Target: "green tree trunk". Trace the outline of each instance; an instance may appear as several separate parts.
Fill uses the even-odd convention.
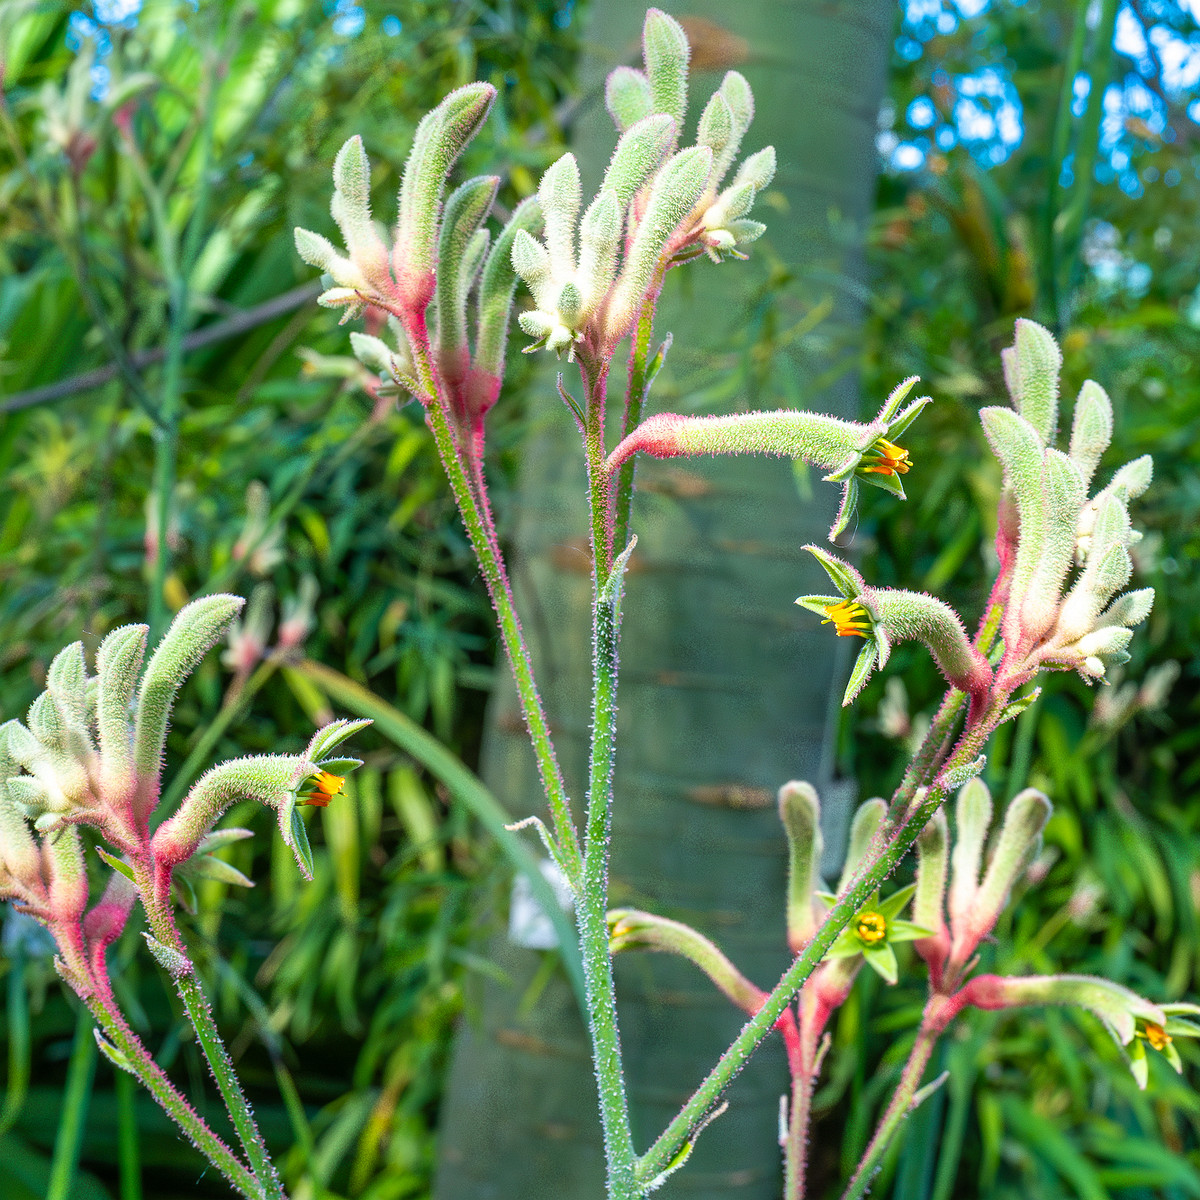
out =
[[[784,844],[774,807],[775,789],[791,777],[816,781],[833,816],[831,859],[837,862],[850,788],[833,786],[832,726],[847,666],[835,643],[792,603],[820,580],[801,545],[824,541],[834,508],[834,490],[776,460],[730,458],[640,463],[632,529],[638,536],[625,605],[613,849],[613,903],[643,907],[690,922],[717,940],[748,975],[769,988],[784,969]],[[743,150],[775,144],[781,169],[755,214],[770,226],[746,263],[694,264],[670,277],[655,329],[676,339],[648,409],[707,412],[796,405],[853,417],[860,410],[855,367],[861,322],[862,240],[873,197],[876,116],[885,80],[894,5],[883,0],[761,0],[734,5],[695,0],[675,16],[707,19],[694,35],[692,122],[728,66],[742,70],[753,86],[759,110]],[[491,954],[509,980],[482,979],[457,1043],[442,1119],[437,1200],[595,1200],[603,1195],[603,1155],[585,1030],[561,971],[546,981],[540,954],[499,938]],[[578,802],[587,770],[590,599],[584,478],[574,421],[550,388],[535,403],[519,493],[509,515],[515,581],[567,780]],[[671,1118],[741,1025],[741,1018],[692,967],[662,956],[633,955],[618,961],[618,998],[637,1143],[643,1149]],[[770,1040],[729,1090],[730,1109],[702,1136],[693,1157],[661,1194],[775,1199],[780,1193],[777,1105],[787,1083],[781,1047]],[[511,687],[495,696],[483,773],[514,815],[542,812],[537,778]],[[634,61],[644,6],[608,0],[591,6],[585,84],[593,87],[617,61]],[[594,187],[615,138],[608,116],[597,103],[580,118],[573,141]]]

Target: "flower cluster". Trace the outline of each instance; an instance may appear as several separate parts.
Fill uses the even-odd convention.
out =
[[[321,305],[344,308],[343,322],[358,316],[370,305],[384,312],[395,347],[374,334],[351,333],[351,347],[362,365],[429,405],[434,393],[445,396],[464,450],[478,461],[482,453],[482,418],[498,398],[516,279],[512,261],[517,236],[539,232],[543,214],[535,197],[518,205],[494,242],[486,225],[500,181],[495,175],[469,179],[442,201],[448,172],[484,122],[496,94],[490,84],[475,83],[455,90],[420,122],[402,179],[398,220],[390,243],[372,217],[370,206],[370,165],[360,136],[347,141],[335,159],[332,215],[343,236],[344,255],[325,237],[302,228],[295,229],[296,249],[304,261],[324,272],[331,285],[319,298]],[[420,361],[430,351],[432,362]]]
[[[1016,884],[1036,857],[1051,808],[1048,798],[1034,788],[1024,790],[1009,803],[985,864],[984,851],[993,822],[993,799],[984,783],[976,778],[959,790],[955,811],[955,835],[952,848],[946,817],[940,809],[919,838],[914,918],[933,932],[915,945],[930,970],[931,995],[925,1021],[939,1034],[962,1009],[969,1006],[992,1010],[1058,1005],[1080,1008],[1097,1016],[1124,1052],[1139,1087],[1145,1088],[1148,1076],[1146,1045],[1163,1054],[1177,1072],[1183,1069],[1173,1038],[1200,1036],[1200,1027],[1188,1019],[1200,1010],[1188,1003],[1156,1005],[1106,978],[1073,974],[1010,977],[985,974],[972,977],[981,944],[992,932]]]
[[[1103,680],[1109,668],[1127,661],[1132,629],[1146,618],[1154,601],[1152,588],[1123,592],[1133,572],[1129,549],[1141,536],[1130,524],[1129,503],[1144,492],[1152,479],[1152,460],[1146,455],[1120,468],[1107,485],[1088,498],[1090,483],[1112,436],[1112,408],[1106,392],[1093,381],[1085,382],[1077,398],[1068,451],[1055,449],[1061,353],[1049,332],[1031,321],[1018,321],[1015,344],[1003,353],[1005,376],[1014,407],[989,407],[980,411],[985,433],[1005,473],[997,542],[1001,570],[994,598],[1004,609],[1005,674],[1017,685],[1040,669],[1075,669],[1086,681]]]
[[[338,721],[319,731],[303,754],[245,758],[214,767],[190,789],[177,811],[151,832],[150,821],[160,798],[162,760],[170,712],[182,683],[243,607],[238,597],[217,594],[194,602],[182,609],[144,667],[148,633],[144,625],[121,626],[103,640],[91,675],[81,642],[58,653],[48,671],[45,691],[32,704],[24,722],[12,719],[0,726],[0,894],[45,923],[56,937],[70,983],[86,995],[103,973],[103,950],[120,932],[135,897],[134,882],[165,895],[175,872],[214,873],[233,882],[250,882],[210,852],[245,831],[212,831],[217,818],[236,800],[255,797],[276,810],[282,834],[306,875],[311,876],[311,859],[297,803],[327,803],[359,760],[329,757],[335,746],[368,723]],[[114,874],[100,902],[88,912],[88,880],[80,826],[91,826],[111,849],[97,849]]]
[[[566,153],[544,173],[537,193],[546,226],[544,242],[520,233],[513,243],[513,265],[533,295],[535,308],[518,316],[521,327],[534,341],[526,350],[547,349],[572,359],[581,343],[598,355],[610,350],[628,331],[647,292],[655,289],[666,267],[704,250],[716,261],[761,236],[766,226],[746,218],[756,196],[772,181],[775,153],[769,146],[744,160],[729,187],[717,194],[719,186],[735,160],[754,113],[753,95],[743,75],[729,71],[701,114],[695,145],[676,150],[687,110],[689,45],[683,28],[669,15],[653,8],[647,12],[643,34],[644,71],[622,66],[609,75],[606,91],[608,105],[621,136],[599,190],[581,217],[580,173],[574,156]]]

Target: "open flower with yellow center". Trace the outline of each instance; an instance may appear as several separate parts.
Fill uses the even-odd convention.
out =
[[[933,931],[899,918],[899,915],[915,892],[915,885],[908,885],[881,902],[878,893],[874,894],[835,941],[826,955],[826,959],[844,959],[862,955],[865,962],[889,984],[895,984],[898,976],[898,964],[893,948],[895,944],[929,937]],[[838,897],[828,893],[818,893],[826,903],[834,903]]]
[[[1174,1042],[1179,1037],[1191,1039],[1200,1037],[1200,1024],[1183,1016],[1200,1017],[1200,1006],[1188,1003],[1176,1003],[1159,1006],[1166,1017],[1165,1025],[1142,1017],[1136,1019],[1136,1036],[1126,1047],[1131,1069],[1140,1086],[1144,1089],[1148,1079],[1148,1066],[1146,1044],[1165,1057],[1174,1070],[1181,1075],[1183,1068],[1182,1059]]]
[[[824,611],[828,614],[821,624],[833,623],[838,637],[852,636],[867,637],[870,626],[870,617],[861,605],[849,600],[843,600],[824,606]]]
[[[344,793],[346,778],[325,770],[321,770],[303,782],[297,794],[298,802],[318,807],[327,807],[333,798]]]
[[[860,941],[868,945],[873,945],[885,939],[887,934],[887,920],[880,912],[866,911],[859,914],[854,923],[854,930]]]
[[[892,443],[883,438],[879,438],[863,457],[857,471],[862,475],[871,474],[892,475],[907,474],[913,464],[907,450]]]
[[[920,640],[930,651],[940,671],[953,686],[974,695],[986,691],[992,680],[992,671],[981,654],[970,644],[960,618],[949,606],[934,597],[922,593],[869,586],[856,569],[818,546],[805,547],[820,563],[840,595],[805,595],[795,602],[822,617],[822,624],[832,624],[838,637],[858,636],[864,640],[844,695],[843,704],[848,705],[857,696],[876,667],[885,667],[895,641]]]

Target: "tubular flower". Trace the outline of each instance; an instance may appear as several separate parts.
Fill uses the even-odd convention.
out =
[[[860,482],[884,489],[899,499],[906,499],[900,477],[913,465],[906,451],[894,443],[931,399],[923,396],[901,408],[916,383],[916,376],[905,380],[892,391],[874,420],[868,423],[850,422],[822,414],[791,410],[755,411],[718,416],[697,416],[663,413],[647,418],[614,449],[604,465],[611,474],[635,453],[643,452],[659,458],[713,454],[770,454],[804,461],[828,471],[822,480],[842,484],[842,501],[829,535],[831,542],[844,532],[855,512]]]
[[[975,695],[991,684],[992,672],[984,658],[969,642],[960,619],[949,606],[929,595],[901,590],[870,588],[853,567],[816,546],[805,547],[817,558],[841,594],[801,596],[796,602],[824,619],[822,623],[833,624],[837,636],[861,636],[864,641],[845,693],[843,705],[851,703],[865,684],[876,665],[885,666],[895,641],[918,640],[926,645],[942,673],[953,686]]]
[[[303,782],[297,794],[299,803],[325,808],[335,796],[344,794],[346,778],[325,770],[321,770]]]

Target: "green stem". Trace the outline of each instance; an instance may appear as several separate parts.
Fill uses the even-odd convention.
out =
[[[628,370],[628,386],[621,435],[623,441],[640,423],[648,390],[647,371],[658,289],[654,289],[644,301],[632,339]],[[635,456],[631,456],[619,469],[617,476],[613,543],[617,547],[624,547],[628,540],[634,484]]]
[[[285,1200],[281,1183],[241,1087],[186,948],[178,931],[170,905],[170,879],[166,873],[135,862],[135,881],[145,909],[152,934],[164,946],[182,957],[181,969],[171,971],[176,987],[251,1168],[260,1188],[263,1200]]]
[[[132,1072],[199,1151],[207,1158],[236,1190],[249,1200],[259,1200],[263,1193],[257,1182],[228,1146],[218,1137],[178,1091],[127,1023],[110,996],[102,995],[99,989],[85,1001],[92,1015],[108,1040],[124,1058]]]
[[[526,877],[537,901],[554,925],[560,944],[560,954],[582,1010],[585,1011],[585,990],[581,963],[575,944],[575,931],[525,841],[511,830],[511,817],[483,784],[453,753],[413,720],[359,684],[325,665],[305,660],[294,668],[284,667],[285,675],[298,674],[346,710],[373,720],[378,731],[423,766],[445,785],[451,796],[464,805],[496,841],[516,869]]]
[[[436,400],[426,405],[426,416],[468,536],[486,582],[498,620],[501,637],[511,667],[550,811],[555,841],[565,875],[577,893],[583,878],[583,858],[569,802],[534,675],[531,657],[521,629],[512,592],[489,513],[476,496],[443,405]],[[409,333],[420,383],[430,396],[438,395],[427,338],[422,341],[423,327]]]
[[[635,1179],[637,1158],[633,1144],[623,1072],[606,914],[608,905],[608,873],[618,665],[619,587],[602,588],[599,581],[600,553],[596,546],[598,593],[594,610],[595,668],[584,880],[578,906],[580,942],[587,990],[588,1010],[608,1169],[608,1193],[610,1200],[628,1200],[641,1194]],[[607,489],[602,500],[607,507]]]
[[[839,934],[903,858],[948,793],[948,787],[939,782],[950,771],[967,765],[978,756],[998,715],[999,705],[993,705],[961,740],[917,805],[911,805],[915,792],[897,791],[887,825],[867,852],[849,888],[829,911],[812,939],[794,961],[754,1017],[747,1024],[656,1142],[639,1161],[637,1178],[644,1185],[657,1178],[686,1143],[692,1131],[772,1028]]]
[[[922,1078],[941,1030],[927,1021],[923,1021],[901,1075],[899,1083],[862,1159],[843,1194],[842,1200],[860,1200],[866,1193],[896,1132],[912,1110]]]
[[[97,1057],[97,1050],[86,1011],[80,1009],[68,1071],[50,1176],[45,1200],[70,1200],[78,1164],[80,1148],[90,1101]]]
[[[137,1119],[135,1106],[136,1094],[133,1077],[124,1071],[117,1071],[114,1082],[118,1125],[118,1156],[120,1196],[121,1200],[143,1200]]]

